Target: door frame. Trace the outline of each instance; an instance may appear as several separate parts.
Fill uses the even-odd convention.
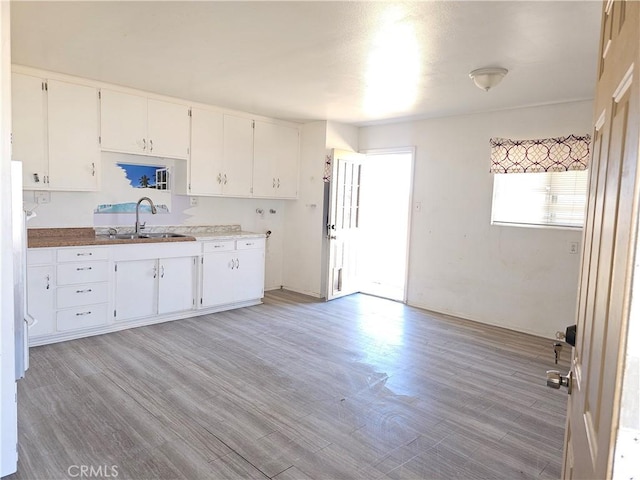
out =
[[[414,208],[416,204],[414,200],[415,166],[416,150],[416,146],[407,146],[403,147],[379,148],[361,150],[358,152],[367,156],[372,155],[399,154],[411,154],[410,167],[410,188],[408,198],[408,207],[407,230],[406,235],[405,272],[404,287],[402,303],[406,304],[408,301],[408,295],[410,279],[410,270],[411,246],[412,244],[411,240],[413,228],[413,218]]]

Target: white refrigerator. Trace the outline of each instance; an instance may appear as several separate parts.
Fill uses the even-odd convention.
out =
[[[12,224],[13,246],[14,304],[15,368],[16,381],[23,378],[28,367],[29,361],[28,336],[28,325],[25,314],[26,308],[25,284],[26,278],[26,237],[25,214],[22,195],[22,163],[18,161],[12,161],[11,171],[12,175]]]
[[[3,248],[3,258],[10,262],[13,273],[13,318],[0,317],[0,340],[1,344],[0,367],[0,403],[2,407],[0,418],[0,477],[16,472],[18,458],[17,451],[18,436],[17,431],[17,381],[24,377],[29,362],[28,351],[28,327],[25,320],[26,235],[22,193],[22,166],[20,162],[11,161],[11,228],[8,219],[2,226],[3,245],[10,244],[13,255]],[[11,278],[8,264],[6,271],[3,264],[3,272]],[[8,239],[9,229],[11,233],[11,241],[4,243]],[[10,312],[11,308],[3,308],[3,312]],[[11,301],[3,295],[3,299]],[[3,201],[9,199],[4,196]]]

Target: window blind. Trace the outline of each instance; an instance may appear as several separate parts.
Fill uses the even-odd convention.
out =
[[[584,223],[585,208],[587,196],[588,176],[588,170],[575,170],[562,172],[520,173],[494,174],[494,193],[492,213],[492,223],[502,223],[532,225],[543,225],[573,227],[582,227]]]

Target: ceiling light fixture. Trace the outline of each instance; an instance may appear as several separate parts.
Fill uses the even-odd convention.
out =
[[[473,80],[476,86],[486,91],[494,87],[500,83],[505,75],[508,73],[508,69],[497,67],[490,67],[486,68],[482,68],[474,70],[469,73],[469,77]]]

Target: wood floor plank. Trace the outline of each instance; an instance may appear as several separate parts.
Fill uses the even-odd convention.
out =
[[[19,385],[19,471],[6,480],[69,478],[68,467],[79,464],[117,466],[120,479],[172,479],[273,478],[278,480],[339,479],[559,478],[567,394],[546,388],[545,369],[568,370],[569,348],[562,350],[558,366],[553,363],[553,341],[429,312],[375,297],[354,294],[328,303],[287,291],[269,292],[261,305],[31,349],[31,367]]]

